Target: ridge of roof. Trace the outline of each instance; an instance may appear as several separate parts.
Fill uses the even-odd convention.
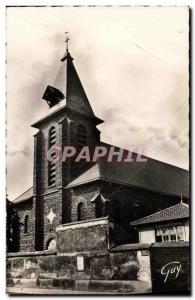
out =
[[[114,145],[110,144],[107,143],[102,141],[101,144],[117,148],[121,149],[125,151],[132,152],[132,154],[138,154],[150,160],[152,160],[156,162],[164,164],[174,168],[177,168],[184,171],[189,172],[189,170],[187,169],[182,168],[178,166],[173,165],[163,161],[159,160],[156,159],[145,155],[141,153],[139,153],[123,148],[122,148],[119,146]]]

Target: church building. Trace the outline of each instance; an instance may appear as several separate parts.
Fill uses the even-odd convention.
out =
[[[62,150],[66,146],[74,146],[77,150],[87,145],[90,149],[100,145],[109,149],[113,146],[100,140],[101,131],[96,127],[105,121],[96,116],[91,106],[74,65],[68,49],[60,62],[60,67],[53,85],[46,88],[42,99],[48,103],[48,114],[34,123],[32,127],[36,128],[37,132],[34,136],[34,166],[32,187],[25,191],[12,202],[12,208],[18,217],[13,228],[14,252],[40,251],[55,248],[56,228],[63,224],[88,221],[108,216],[116,227],[115,244],[138,242],[139,238],[136,229],[129,225],[132,222],[171,206],[178,204],[182,194],[184,202],[188,203],[189,193],[189,172],[178,167],[147,157],[145,161],[120,162],[116,160],[99,159],[95,161],[84,161],[76,162],[73,158],[65,161],[51,161],[47,159],[47,153],[50,148],[56,146]],[[119,147],[115,147],[115,151],[120,151]]]

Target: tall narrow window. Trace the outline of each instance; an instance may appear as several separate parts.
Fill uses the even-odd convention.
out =
[[[85,127],[83,125],[79,125],[77,128],[77,136],[78,144],[81,145],[86,145],[87,139],[87,135]]]
[[[48,184],[49,186],[53,186],[55,185],[56,175],[56,162],[50,161],[48,163]],[[55,145],[56,143],[56,130],[54,126],[52,126],[49,131],[49,138],[48,142],[49,146],[49,149]],[[51,156],[54,160],[55,158],[55,153],[52,153]]]
[[[77,210],[77,220],[79,221],[84,220],[84,206],[82,202],[81,201],[78,205]]]
[[[95,203],[95,214],[96,218],[100,218],[103,217],[103,202],[102,204],[101,200],[98,199]]]
[[[27,234],[29,230],[29,219],[28,215],[26,215],[24,221],[24,234]]]

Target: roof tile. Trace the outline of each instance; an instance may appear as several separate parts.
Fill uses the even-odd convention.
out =
[[[189,218],[189,206],[186,204],[181,202],[181,203],[175,205],[167,208],[155,213],[140,219],[131,223],[130,225],[134,226],[138,226],[148,224],[161,222],[165,221],[181,219],[185,218]]]

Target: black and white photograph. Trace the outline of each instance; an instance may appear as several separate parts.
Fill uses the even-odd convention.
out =
[[[191,11],[188,6],[128,6],[6,6],[6,293],[10,295],[129,295],[191,295],[190,244],[191,240],[190,213],[190,70],[190,25]]]

